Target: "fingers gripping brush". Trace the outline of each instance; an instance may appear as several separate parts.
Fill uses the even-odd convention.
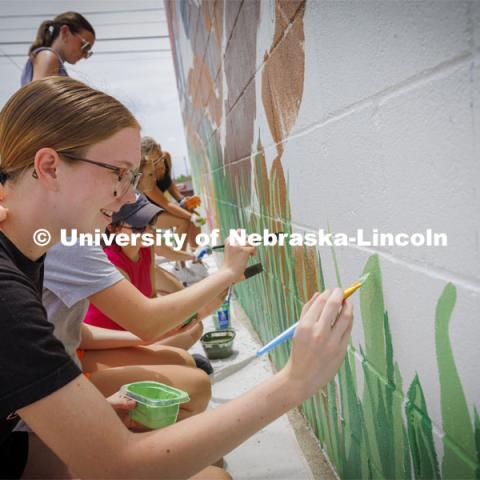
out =
[[[298,322],[295,323],[261,348],[253,355],[235,364],[226,367],[218,371],[214,376],[214,382],[218,382],[242,369],[257,358],[269,352],[292,337],[294,335]],[[344,300],[351,296],[356,291],[361,287],[368,277],[369,273],[361,276],[359,280],[349,287],[344,290]],[[341,308],[331,326],[333,327],[341,314],[342,308]]]

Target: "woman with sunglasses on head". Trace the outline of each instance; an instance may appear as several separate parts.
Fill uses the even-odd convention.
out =
[[[86,379],[54,335],[41,300],[44,255],[50,247],[33,241],[34,233],[43,228],[50,232],[52,243],[59,242],[61,229],[91,232],[111,222],[111,213],[134,199],[135,170],[139,164],[140,136],[138,123],[123,105],[109,96],[70,79],[52,77],[27,85],[12,96],[0,113],[0,195],[9,211],[1,225],[0,240],[0,424],[0,463],[3,475],[10,478],[92,478],[222,479],[229,477],[224,471],[209,466],[268,424],[315,393],[332,379],[342,363],[349,341],[352,324],[352,310],[340,289],[317,294],[305,305],[293,340],[292,353],[285,367],[269,379],[243,395],[213,410],[196,415],[160,430],[137,433],[128,430],[98,390]],[[226,239],[224,262],[217,273],[190,288],[191,306],[185,307],[185,290],[162,298],[171,315],[179,321],[203,305],[207,298],[240,279],[253,249],[232,244]],[[20,416],[34,433],[12,432]],[[110,171],[100,164],[119,170]]]
[[[93,54],[92,50],[95,40],[95,32],[92,26],[81,14],[74,12],[64,12],[53,19],[42,22],[37,32],[37,36],[28,53],[29,57],[22,72],[21,85],[49,76],[69,76],[63,62],[74,64],[83,58],[88,58]]]
[[[184,197],[179,191],[175,181],[171,178],[172,164],[170,153],[162,151],[161,146],[151,137],[142,137],[142,161],[146,167],[151,164],[153,170],[152,174],[154,182],[149,190],[144,191],[149,200],[161,207],[163,211],[157,222],[157,227],[161,229],[176,228],[177,233],[187,235],[187,241],[183,248],[186,252],[188,245],[193,249],[197,249],[196,237],[201,231],[201,225],[205,224],[205,219],[199,216],[189,205],[190,197]],[[190,267],[186,267],[184,261],[179,262],[182,269],[177,268],[179,278],[187,284],[191,284],[207,276],[208,272],[200,259],[195,259]],[[171,202],[166,195],[167,191],[176,202]]]

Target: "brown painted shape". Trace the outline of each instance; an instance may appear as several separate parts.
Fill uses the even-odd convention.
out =
[[[203,58],[206,50],[209,36],[209,29],[207,29],[205,22],[205,11],[209,12],[208,9],[202,7],[203,3],[198,8],[192,1],[187,4],[196,11],[192,15],[192,19],[196,22],[193,28],[191,37],[190,42],[194,55],[197,55]],[[210,25],[211,21],[209,18],[208,22]]]
[[[257,143],[257,151],[254,157],[255,185],[256,192],[260,208],[260,212],[267,227],[270,232],[281,232],[285,231],[285,220],[287,220],[289,210],[287,208],[287,192],[285,178],[281,162],[278,157],[274,160],[270,172],[270,176],[268,176],[264,150],[261,140],[259,139]],[[282,282],[288,285],[288,274],[287,261],[285,251],[285,247],[273,246],[266,249],[268,262],[272,257],[278,259],[281,270]]]
[[[216,0],[214,8],[214,18],[215,32],[215,36],[217,43],[218,48],[221,49],[223,37],[224,13],[224,0]]]
[[[273,50],[277,45],[281,39],[286,29],[294,20],[297,15],[303,16],[305,8],[305,0],[277,0],[275,6],[275,29],[274,36],[270,50]]]
[[[208,32],[211,32],[213,26],[213,22],[214,10],[215,0],[202,0],[201,9],[203,17],[205,27]]]
[[[228,87],[227,112],[229,112],[255,74],[256,68],[256,45],[257,29],[260,12],[260,4],[258,0],[250,0],[244,2],[240,10],[232,35],[231,40],[227,45],[224,60],[224,66]]]
[[[298,293],[302,302],[306,302],[315,292],[317,290],[318,280],[316,272],[316,268],[317,256],[315,247],[292,246],[295,260],[295,274],[297,281]],[[305,278],[306,284],[301,280]]]
[[[211,75],[215,82],[217,89],[221,88],[223,89],[222,77],[219,74],[222,64],[222,56],[221,45],[219,46],[217,42],[216,31],[212,31],[209,38],[205,58],[204,60],[207,65]],[[213,28],[216,30],[216,27]]]
[[[238,15],[243,3],[243,0],[227,0],[225,7],[225,32],[226,46],[228,46]]]
[[[303,94],[304,74],[304,43],[303,16],[304,8],[301,7],[290,30],[275,48],[265,53],[265,63],[262,75],[262,98],[270,130],[273,138],[276,143],[279,156],[283,155],[283,146],[280,142],[287,138],[291,129],[296,121]],[[285,23],[282,15],[276,14],[276,30],[280,31]]]
[[[226,123],[225,152],[225,163],[230,164],[250,157],[252,148],[256,107],[256,95],[254,82],[252,82],[232,110],[227,114]]]
[[[211,76],[208,68],[201,57],[194,55],[193,64],[193,68],[189,69],[187,80],[188,88],[188,92],[191,98],[193,108],[203,110],[207,110],[210,118],[217,126],[221,123],[222,101],[217,95],[215,91],[215,84]]]
[[[278,155],[273,161],[270,174],[271,182],[273,182],[274,194],[275,196],[272,200],[274,217],[277,219],[286,220],[291,220],[287,218],[289,210],[287,208],[288,201],[287,194],[287,188],[282,164]]]
[[[239,184],[245,185],[245,197],[250,198],[251,188],[249,180],[251,176],[251,164],[250,159],[254,134],[253,130],[256,114],[256,101],[255,82],[250,82],[255,73],[257,28],[259,19],[260,5],[259,0],[249,0],[242,3],[233,31],[231,39],[226,48],[224,59],[224,70],[228,91],[228,97],[225,101],[226,111],[226,128],[224,162],[228,165],[246,159],[233,169],[229,181],[232,188]]]
[[[284,18],[289,24],[293,21],[297,14],[301,14],[303,17],[306,1],[304,0],[276,0],[276,7],[281,13]]]
[[[190,43],[193,43],[193,39],[195,38],[196,32],[198,25],[198,20],[200,15],[200,11],[195,3],[189,1],[188,3],[187,1],[188,19],[190,39]]]

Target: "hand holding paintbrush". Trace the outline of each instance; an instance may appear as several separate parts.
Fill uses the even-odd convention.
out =
[[[330,330],[337,332],[339,331],[337,323],[345,318],[351,319],[352,313],[352,306],[346,303],[346,299],[361,287],[368,277],[369,274],[365,274],[356,282],[342,292],[339,288],[334,290],[335,298],[329,289],[321,294],[317,292],[313,296],[302,309],[301,320],[297,322],[285,330],[272,340],[261,348],[253,355],[235,364],[227,366],[215,374],[214,379],[216,382],[222,380],[227,377],[240,370],[257,358],[267,353],[294,336],[297,329],[313,305],[315,306],[317,317],[330,318]],[[327,300],[332,297],[331,305],[336,305],[336,311],[332,312],[330,306],[327,310]],[[340,329],[345,335],[343,324]],[[341,299],[336,298],[341,294]],[[336,299],[338,303],[333,302]],[[298,335],[302,336],[303,332]],[[313,309],[310,313],[314,313]]]

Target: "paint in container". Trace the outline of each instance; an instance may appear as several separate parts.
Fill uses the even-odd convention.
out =
[[[136,407],[129,412],[130,417],[135,421],[151,429],[159,429],[175,423],[179,412],[180,404],[190,402],[189,393],[158,382],[150,381],[141,381],[123,385],[120,391],[121,394],[137,402]]]
[[[203,348],[206,354],[209,359],[222,359],[231,356],[233,352],[233,344],[235,336],[235,331],[231,329],[224,330],[218,330],[205,333],[200,339]]]

